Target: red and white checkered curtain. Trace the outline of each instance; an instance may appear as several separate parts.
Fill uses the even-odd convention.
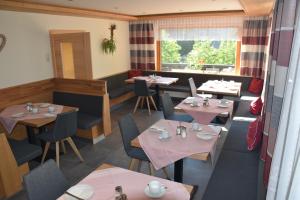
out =
[[[129,24],[130,38],[130,51],[131,65],[131,69],[150,70],[155,70],[155,56],[154,31],[153,24],[148,22],[130,22]]]
[[[242,48],[241,46],[241,68],[240,73],[241,75],[250,76],[255,78],[259,78],[264,79],[264,75],[265,67],[266,63],[267,49],[269,38],[269,17],[250,17],[245,19],[243,23]]]
[[[289,67],[291,51],[292,47],[296,14],[296,5],[298,0],[277,0],[274,10],[273,17],[270,45],[270,50],[269,61],[266,79],[265,106],[264,106],[263,115],[265,119],[263,142],[261,157],[265,162],[264,177],[264,183],[267,185],[269,178],[270,169],[276,141],[281,113],[285,89],[287,82],[287,75]]]

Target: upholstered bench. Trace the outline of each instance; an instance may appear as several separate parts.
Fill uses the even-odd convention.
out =
[[[248,127],[251,121],[255,120],[257,116],[250,114],[249,109],[250,101],[241,100],[238,104],[238,107],[225,141],[220,155],[215,167],[204,194],[203,200],[228,199],[233,200],[251,200],[257,198],[258,171],[259,165],[259,149],[252,151],[248,151],[247,146],[247,139]]]
[[[124,72],[112,75],[107,77],[101,78],[101,80],[105,80],[107,83],[107,90],[109,94],[110,101],[110,105],[111,107],[121,103],[135,96],[133,90],[134,92],[134,85],[132,84],[126,84],[125,81],[126,80],[129,78],[128,75],[128,71],[127,71],[125,72]]]
[[[77,122],[79,131],[78,136],[85,137],[85,138],[94,139],[93,135],[94,137],[93,129],[100,129],[98,128],[94,128],[99,126],[102,119],[103,97],[101,96],[97,96],[81,94],[69,93],[63,92],[59,92],[55,91],[54,93],[53,91],[53,103],[56,104],[69,106],[73,107],[77,107],[79,109],[78,114],[78,118]],[[89,133],[84,134],[83,132],[84,131],[88,132],[90,130],[92,131],[92,135],[88,134]]]
[[[42,154],[42,148],[39,146],[31,144],[29,144],[27,139],[23,140],[20,140],[8,139],[9,144],[16,160],[18,165],[19,166],[32,160],[38,157]]]

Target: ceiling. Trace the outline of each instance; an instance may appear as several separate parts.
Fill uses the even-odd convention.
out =
[[[63,6],[67,6],[74,7],[97,10],[106,11],[117,13],[137,16],[142,15],[166,14],[171,13],[182,13],[195,12],[216,11],[239,10],[243,10],[239,0],[26,0],[26,2],[31,2],[51,4]]]

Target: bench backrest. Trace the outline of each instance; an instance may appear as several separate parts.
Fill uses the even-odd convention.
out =
[[[189,86],[188,79],[192,77],[194,80],[196,87],[198,87],[203,83],[204,83],[209,80],[221,80],[223,77],[223,80],[228,81],[233,80],[237,82],[242,82],[242,90],[245,91],[247,90],[251,80],[251,77],[239,76],[233,75],[229,75],[209,74],[186,73],[178,72],[170,72],[152,71],[145,71],[142,73],[146,76],[154,73],[157,75],[166,77],[170,77],[179,78],[179,80],[174,84],[176,85],[185,86]]]
[[[55,104],[68,106],[75,107],[79,108],[79,112],[99,117],[102,117],[103,100],[103,96],[97,96],[80,94],[54,91],[53,94],[53,103]]]
[[[128,79],[128,71],[120,73],[114,75],[102,78],[101,79],[101,80],[105,80],[107,83],[107,88],[109,94],[109,91],[116,89],[124,85],[125,85],[125,80]]]

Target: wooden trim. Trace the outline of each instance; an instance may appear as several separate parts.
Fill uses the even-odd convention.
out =
[[[243,8],[244,12],[248,15],[269,15],[272,11],[274,6],[275,0],[239,0],[240,3]]]
[[[74,31],[70,30],[67,34],[65,30],[58,31],[60,30],[53,31],[49,31],[51,47],[53,67],[54,69],[55,78],[70,78],[81,79],[92,80],[93,78],[92,67],[90,39],[90,32],[82,32]],[[73,59],[72,59],[74,71],[74,77],[68,77],[64,75],[63,57],[64,53],[61,47],[63,43],[72,43],[72,55]]]
[[[161,71],[161,41],[156,41],[156,69],[157,71]]]
[[[112,107],[123,102],[132,98],[135,97],[135,93],[133,92],[129,92],[121,96],[116,98],[110,99],[110,107]]]
[[[47,79],[45,80],[37,81],[6,88],[0,89],[0,92],[2,96],[2,98],[0,98],[0,110],[1,110],[11,105],[22,104],[22,103],[31,102],[35,103],[36,102],[52,102],[52,94],[54,87],[53,79]]]
[[[236,56],[235,69],[235,73],[236,75],[240,75],[240,71],[241,55],[241,41],[237,41],[236,50]]]
[[[0,165],[0,197],[4,197],[6,198],[11,196],[16,193],[22,189],[22,180],[20,174],[19,175],[19,169],[16,161],[6,137],[4,133],[0,133],[0,156],[1,160]]]
[[[150,15],[145,15],[135,16],[140,20],[154,20],[170,18],[174,18],[191,17],[202,17],[221,16],[244,16],[246,15],[244,11],[242,10],[238,10],[234,11],[214,11],[200,12],[196,12],[178,13],[158,14]]]
[[[103,97],[103,113],[102,115],[103,119],[102,117],[103,123],[102,121],[103,125],[103,132],[105,136],[107,136],[111,134],[112,133],[111,126],[110,108],[109,101],[109,95],[107,94],[106,93]]]
[[[28,12],[41,13],[57,15],[77,16],[81,17],[100,18],[104,18],[120,20],[122,21],[137,20],[137,17],[132,16],[123,14],[116,13],[97,10],[78,8],[66,6],[62,6],[50,4],[35,3],[23,1],[9,0],[0,0],[0,9],[2,10],[6,10],[22,12]]]
[[[100,80],[89,80],[69,79],[62,79],[56,78],[54,79],[55,87],[55,91],[67,92],[71,93],[82,94],[98,96],[103,96],[108,93],[107,92],[106,81]]]

